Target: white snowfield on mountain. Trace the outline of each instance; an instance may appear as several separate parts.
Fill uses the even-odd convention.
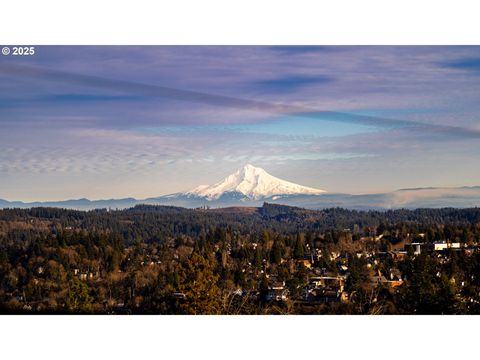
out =
[[[210,200],[214,200],[220,198],[224,193],[236,192],[240,193],[251,199],[258,200],[258,199],[281,195],[318,195],[326,192],[325,190],[317,189],[300,185],[280,179],[269,174],[261,168],[248,164],[243,167],[216,184],[210,185],[201,185],[185,194],[208,198]]]

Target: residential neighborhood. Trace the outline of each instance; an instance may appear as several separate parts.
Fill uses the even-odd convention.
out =
[[[0,210],[0,309],[5,313],[205,314],[359,314],[480,313],[480,213],[478,209],[430,209],[410,211],[364,212],[336,209],[317,211],[265,204],[261,209],[190,209],[156,206],[138,206],[132,209],[89,212],[40,208],[28,210]]]

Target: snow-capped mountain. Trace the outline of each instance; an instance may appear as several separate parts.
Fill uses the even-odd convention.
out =
[[[84,210],[103,208],[122,209],[141,204],[178,206],[190,208],[198,208],[209,207],[213,208],[245,206],[256,207],[262,206],[263,202],[301,207],[311,209],[321,209],[335,207],[363,210],[371,209],[424,208],[457,207],[455,208],[476,207],[480,206],[480,186],[449,188],[423,188],[403,189],[386,193],[366,194],[357,194],[327,193],[323,190],[300,185],[280,179],[269,174],[263,169],[250,165],[246,165],[221,181],[212,185],[201,185],[190,191],[139,200],[132,198],[101,200],[78,199],[74,200],[39,202],[28,203],[19,201],[9,201],[0,199],[0,208],[57,207]]]
[[[325,190],[317,189],[300,185],[280,179],[269,174],[261,168],[248,164],[214,185],[202,185],[184,194],[188,196],[202,197],[208,200],[216,200],[226,195],[231,195],[236,194],[238,198],[243,196],[248,199],[255,200],[285,195],[319,195],[325,193]]]

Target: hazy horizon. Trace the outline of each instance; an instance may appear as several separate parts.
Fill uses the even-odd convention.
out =
[[[53,199],[55,198],[26,201],[21,199],[16,199],[0,198],[0,199],[10,201],[18,201],[26,203],[41,202],[60,202],[70,200],[76,200],[87,199],[91,201],[108,200],[132,198],[139,201],[146,200],[149,198],[159,197],[177,194],[175,193],[158,193],[158,194],[145,197],[146,198],[136,198],[132,196],[128,196],[112,198],[105,197],[93,198],[83,197],[71,198],[63,198]],[[386,193],[400,191],[424,190],[443,189],[471,188],[480,187],[480,185],[471,185],[473,186],[443,187],[425,187],[403,188],[396,189],[389,191],[384,192]],[[227,177],[233,175],[231,172],[228,176],[224,176],[222,179],[218,179],[210,184],[199,184],[199,187],[207,185],[211,186],[215,184],[226,180]],[[361,195],[371,195],[382,194],[382,192],[372,192],[368,193],[346,193],[344,194]],[[342,193],[338,192],[331,192],[327,190],[321,189],[317,190],[323,190],[325,194],[333,195]],[[196,189],[191,188],[176,192],[178,193],[187,193]],[[284,181],[288,181],[288,179],[279,179]],[[254,164],[244,164],[247,165],[252,165],[256,167]],[[241,167],[234,170],[240,170],[242,166]],[[302,185],[301,183],[296,185]],[[437,194],[441,195],[441,192]]]
[[[480,122],[480,46],[183,46],[37,46],[35,56],[27,57],[0,56],[0,198],[25,202],[74,199],[147,198],[189,190],[199,185],[216,183],[248,162],[262,168],[273,176],[305,186],[322,189],[330,193],[367,194],[422,187],[455,187],[480,185]]]

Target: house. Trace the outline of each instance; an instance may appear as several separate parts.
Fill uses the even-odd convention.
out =
[[[426,251],[430,252],[435,251],[442,251],[450,249],[457,249],[457,250],[461,248],[461,244],[457,242],[440,242],[428,243],[412,242],[414,243],[405,244],[404,250],[407,251],[413,249],[414,254],[417,255],[421,253]]]
[[[268,287],[269,290],[280,290],[284,289],[285,285],[285,281],[281,282],[275,280],[272,276],[269,284]]]
[[[340,257],[340,253],[338,252],[332,251],[330,254],[330,261],[333,261]]]
[[[376,287],[382,284],[385,284],[387,281],[386,277],[384,275],[383,276],[379,270],[378,273],[374,275],[370,276],[370,281],[372,285],[372,286]]]
[[[344,290],[344,282],[345,278],[341,276],[317,276],[315,277],[311,277],[307,286],[304,290],[303,296],[303,300],[310,304],[329,303],[336,303],[348,301],[348,297]]]
[[[307,287],[312,288],[310,289],[317,288],[328,288],[332,289],[334,288],[340,290],[338,291],[342,291],[344,290],[344,286],[345,278],[342,276],[316,276],[310,278]]]
[[[441,251],[449,249],[460,249],[461,245],[460,243],[456,242],[455,243],[449,242],[437,242],[433,243],[433,250],[436,251]]]
[[[266,301],[284,301],[288,300],[288,289],[284,289],[283,287],[279,288],[275,288],[269,289],[265,297]]]
[[[376,241],[380,241],[384,236],[383,232],[382,234],[378,235],[380,236],[375,236],[374,239]]]
[[[416,255],[417,255],[421,254],[422,250],[426,250],[428,246],[428,244],[427,243],[414,242],[407,244],[405,244],[404,249],[408,254],[409,249],[410,250],[413,250],[413,254]]]
[[[309,259],[304,259],[300,260],[297,260],[297,264],[299,265],[303,265],[304,267],[308,269],[312,269],[312,261]]]
[[[407,255],[407,252],[405,251],[394,251],[393,254],[394,259],[400,261],[406,260],[405,259]]]
[[[284,281],[280,281],[274,276],[270,276],[269,279],[268,290],[265,296],[265,300],[268,301],[286,301],[288,298],[289,293],[288,289],[285,288],[285,283]]]
[[[349,299],[345,292],[340,292],[334,289],[312,289],[304,295],[304,301],[305,301],[311,304],[330,303],[336,303],[345,302]]]
[[[186,295],[184,293],[180,292],[175,292],[172,294],[172,298],[178,300],[184,300],[186,299]]]
[[[386,287],[393,288],[397,287],[403,284],[403,279],[402,281],[401,277],[398,272],[394,272],[390,273],[390,279],[387,279],[379,270],[375,275],[371,276],[370,275],[370,279],[372,286],[377,287],[381,285]]]

